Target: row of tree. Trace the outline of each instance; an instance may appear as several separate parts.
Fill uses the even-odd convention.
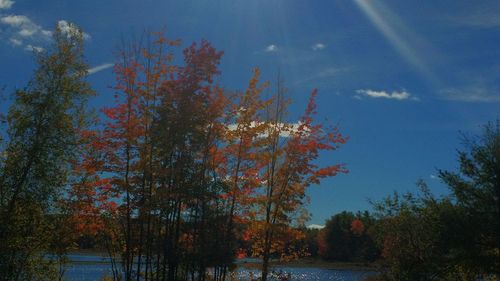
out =
[[[381,275],[371,280],[451,280],[500,280],[500,122],[487,124],[481,137],[465,137],[466,150],[458,152],[460,168],[458,172],[439,171],[439,179],[450,188],[450,195],[437,199],[422,180],[417,183],[419,193],[394,194],[379,202],[373,203],[375,214],[343,212],[334,216],[326,222],[325,228],[316,233],[316,240],[308,239],[311,249],[317,249],[318,256],[326,260],[350,262],[375,262]]]
[[[377,222],[374,216],[367,212],[368,211],[355,213],[345,211],[331,217],[326,223],[325,227],[321,231],[317,231],[316,237],[317,249],[316,254],[312,250],[310,254],[315,254],[321,258],[327,260],[333,261],[370,263],[376,261],[379,257],[380,251],[373,238],[371,231]]]
[[[236,256],[252,255],[262,257],[262,281],[267,279],[269,262],[272,257],[284,259],[296,258],[305,254],[305,248],[298,242],[304,234],[292,227],[301,217],[306,188],[324,178],[347,172],[342,163],[321,167],[315,163],[321,151],[336,149],[347,140],[335,127],[325,126],[315,121],[315,90],[311,95],[304,113],[297,122],[290,123],[287,114],[289,99],[279,77],[274,90],[265,82],[260,82],[260,71],[256,68],[245,91],[229,92],[217,83],[222,52],[216,50],[206,41],[184,48],[182,59],[174,59],[181,42],[167,39],[160,33],[146,34],[141,41],[123,44],[114,71],[116,75],[115,102],[96,116],[89,113],[86,102],[94,93],[86,80],[88,69],[83,57],[83,33],[75,25],[68,29],[56,29],[52,49],[36,53],[38,68],[26,89],[17,91],[6,118],[7,124],[0,153],[0,280],[53,280],[62,276],[62,271],[53,267],[57,260],[62,265],[66,253],[82,237],[91,237],[112,257],[112,280],[207,280],[226,280]],[[252,245],[247,252],[244,244]]]

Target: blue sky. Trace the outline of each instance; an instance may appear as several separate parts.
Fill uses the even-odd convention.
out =
[[[110,66],[115,60],[113,53],[123,37],[139,36],[143,30],[166,29],[169,38],[182,40],[183,46],[207,38],[216,48],[224,51],[220,83],[230,89],[244,89],[254,67],[261,66],[264,78],[273,81],[278,71],[282,73],[294,103],[290,115],[292,119],[302,111],[312,88],[319,88],[318,109],[321,118],[336,123],[351,140],[338,151],[322,155],[322,162],[345,162],[351,173],[330,179],[310,189],[311,202],[309,208],[313,215],[311,223],[323,224],[325,219],[342,210],[358,210],[371,209],[367,199],[378,200],[394,191],[413,191],[418,178],[424,179],[437,194],[445,194],[446,188],[435,179],[436,169],[457,169],[456,149],[461,147],[460,133],[479,134],[481,124],[500,118],[500,1],[436,0],[432,1],[346,0],[226,0],[130,1],[0,0],[0,89],[5,86],[4,95],[24,86],[32,73],[34,66],[30,50],[47,46],[50,37],[49,32],[57,23],[74,22],[86,31],[86,55],[91,67],[101,67],[88,78],[99,94],[90,103],[96,107],[106,106],[113,100],[111,86],[114,80]],[[8,103],[4,99],[0,108],[4,110]]]

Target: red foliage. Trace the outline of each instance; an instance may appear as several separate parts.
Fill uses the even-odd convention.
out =
[[[237,250],[236,257],[238,259],[243,259],[247,257],[247,254],[245,250],[240,248],[240,249]]]
[[[318,252],[319,256],[323,257],[327,256],[328,252],[328,243],[326,237],[326,232],[325,230],[321,230],[318,234],[317,236]]]
[[[362,221],[358,219],[356,219],[352,221],[351,226],[351,230],[355,235],[359,236],[363,234],[365,229],[364,225]]]

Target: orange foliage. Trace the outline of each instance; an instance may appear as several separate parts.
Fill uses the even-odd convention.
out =
[[[247,254],[245,250],[240,248],[240,249],[237,250],[236,257],[238,259],[243,259],[247,257]]]
[[[319,256],[323,257],[327,256],[328,252],[328,242],[326,238],[326,231],[324,230],[320,230],[317,237],[318,248],[318,252]]]
[[[364,233],[364,229],[365,229],[364,225],[362,221],[358,219],[356,219],[352,221],[351,226],[351,230],[355,235],[360,236]]]

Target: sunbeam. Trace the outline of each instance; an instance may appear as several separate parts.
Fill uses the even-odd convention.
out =
[[[354,1],[358,7],[368,18],[379,31],[405,60],[414,67],[422,75],[435,84],[439,84],[437,78],[421,54],[413,47],[414,43],[418,43],[420,45],[427,45],[422,38],[420,38],[409,29],[405,25],[390,9],[379,2],[375,6],[372,1],[364,0],[354,0]]]

